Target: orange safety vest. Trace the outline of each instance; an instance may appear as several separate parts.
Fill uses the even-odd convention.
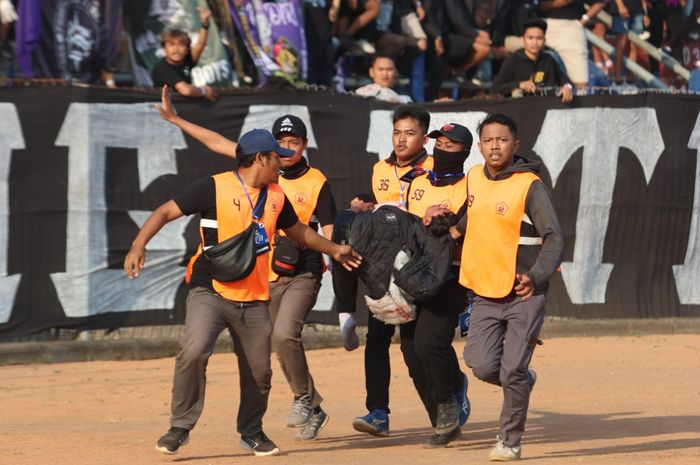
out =
[[[414,167],[426,169],[432,169],[433,165],[433,157],[428,155],[423,162],[412,165],[407,165],[400,168],[393,163],[383,160],[379,161],[373,166],[372,181],[372,189],[377,203],[392,202],[396,202],[400,201],[405,203],[408,197],[406,191],[408,187],[409,183],[401,181],[399,179]]]
[[[442,205],[446,207],[456,214],[466,201],[467,195],[466,180],[466,176],[462,177],[459,181],[449,185],[441,186],[432,186],[427,173],[414,179],[411,184],[408,190],[408,211],[413,214],[422,218],[428,207],[435,205]]]
[[[323,185],[326,181],[326,178],[319,169],[311,167],[306,173],[295,179],[286,179],[280,176],[278,181],[284,192],[291,203],[301,223],[307,225],[311,222],[312,215],[316,209],[320,192]],[[269,281],[276,281],[280,276],[270,269],[269,274]],[[270,253],[270,264],[272,260],[273,253]],[[275,244],[270,244],[273,249]],[[278,232],[283,235],[282,231]]]
[[[468,172],[468,222],[462,251],[459,283],[464,286],[471,289],[480,296],[491,298],[501,298],[507,296],[513,289],[515,280],[517,253],[520,240],[521,225],[526,215],[525,211],[527,195],[531,184],[539,179],[535,174],[527,172],[515,173],[510,177],[496,181],[489,179],[484,175],[484,165],[476,165]]]
[[[206,219],[200,219],[200,230],[201,242],[196,253],[189,261],[186,282],[189,283],[194,263],[201,254],[204,240],[203,227],[216,228],[218,242],[222,242],[246,229],[252,222],[252,207],[241,184],[233,171],[212,176],[215,184],[216,198],[216,220]],[[269,252],[257,256],[255,266],[250,275],[243,279],[231,282],[223,282],[212,279],[212,286],[217,293],[226,299],[239,302],[262,301],[269,300],[269,285],[268,281],[269,267]],[[276,184],[269,184],[263,215],[260,219],[264,226],[269,240],[272,240],[278,218],[282,210],[285,200],[285,195],[280,186]],[[261,190],[246,186],[253,206],[257,201]]]

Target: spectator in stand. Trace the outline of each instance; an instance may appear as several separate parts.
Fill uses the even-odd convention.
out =
[[[514,89],[518,89],[527,94],[534,94],[539,89],[547,87],[560,87],[556,95],[561,97],[562,102],[567,103],[573,99],[573,87],[567,76],[563,74],[554,58],[544,50],[545,44],[545,36],[547,29],[547,24],[543,19],[535,18],[525,22],[523,36],[523,47],[507,58],[492,83],[491,92],[510,96]]]
[[[604,6],[603,0],[541,0],[538,5],[539,12],[546,18],[548,26],[548,43],[561,57],[566,68],[566,72],[577,88],[585,88],[588,83],[588,50],[584,31],[584,27]],[[588,3],[590,6],[587,10],[584,3]]]
[[[210,10],[198,7],[201,23],[198,42],[190,49],[191,40],[186,32],[179,30],[169,30],[164,33],[162,39],[162,45],[166,56],[156,63],[152,71],[153,86],[160,87],[167,85],[183,96],[194,98],[205,98],[211,101],[216,101],[218,97],[217,93],[210,87],[206,85],[198,87],[192,85],[191,76],[191,70],[197,63],[206,45],[211,14]]]
[[[666,33],[667,43],[680,31],[683,21],[683,6],[686,0],[650,0],[649,17],[650,23],[649,28],[650,36],[649,41],[654,47],[661,48],[664,41],[664,30]],[[669,53],[678,61],[682,63],[682,47],[677,46],[674,48],[666,48],[663,50]],[[653,73],[658,75],[659,71],[659,63],[655,60],[650,60],[650,69]]]
[[[409,103],[413,101],[409,95],[400,95],[391,88],[396,84],[397,74],[397,70],[394,61],[390,56],[378,54],[373,57],[371,65],[369,69],[369,74],[373,82],[355,90],[355,94],[365,97],[373,97],[379,100],[397,103]]]
[[[304,18],[304,29],[307,47],[308,71],[307,83],[326,86],[330,85],[332,76],[334,48],[332,44],[333,24],[336,20],[337,10],[333,8],[332,0],[304,0],[303,4]]]
[[[364,53],[370,55],[377,52],[393,56],[397,58],[402,56],[407,50],[418,47],[415,39],[396,33],[395,17],[393,11],[393,0],[341,0],[336,27],[336,33],[340,42],[340,52],[343,53],[350,49],[354,40]]]
[[[6,67],[9,75],[13,66],[12,64],[14,60],[14,51],[10,42],[10,38],[12,25],[18,18],[14,5],[8,0],[0,0],[0,78],[3,75]]]
[[[629,41],[627,36],[628,32],[633,32],[638,35],[642,33],[645,27],[649,25],[649,18],[647,13],[646,4],[643,0],[615,0],[610,3],[610,7],[612,16],[612,25],[611,32],[616,35],[615,60],[615,84],[622,84],[623,59],[625,50]],[[638,58],[638,49],[635,44],[629,43],[630,47],[629,60],[636,62]],[[631,73],[627,73],[627,82],[633,82],[634,78]]]
[[[462,0],[425,0],[426,19],[423,24],[423,28],[432,40],[436,56],[449,64],[457,75],[474,68],[486,58],[490,52],[491,42],[489,34],[485,31],[478,30],[475,26],[471,15]]]
[[[592,45],[591,49],[593,53],[593,60],[597,68],[608,77],[613,73],[614,65],[612,60],[609,55],[602,50]],[[587,22],[587,25],[595,35],[604,40],[608,31],[608,27],[596,17]],[[605,3],[605,8],[607,11],[609,3]]]

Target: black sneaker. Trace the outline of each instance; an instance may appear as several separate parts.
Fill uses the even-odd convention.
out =
[[[454,429],[459,427],[460,417],[460,406],[455,397],[450,395],[450,398],[444,401],[438,403],[438,410],[436,422],[435,433],[439,435],[447,434],[454,431]]]
[[[449,432],[445,434],[439,434],[435,433],[428,438],[422,445],[422,448],[437,448],[446,447],[448,443],[458,438],[461,434],[461,429],[457,427]]]
[[[156,449],[161,452],[167,454],[176,454],[181,446],[187,444],[189,440],[189,430],[184,428],[172,427],[157,441]]]
[[[267,456],[278,455],[280,452],[279,448],[267,437],[263,431],[261,431],[250,436],[241,436],[240,443],[241,447],[246,450],[252,452],[257,456]]]

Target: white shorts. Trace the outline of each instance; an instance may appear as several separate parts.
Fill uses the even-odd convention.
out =
[[[567,73],[571,81],[576,84],[588,84],[588,53],[584,29],[578,20],[550,19],[546,19],[547,23],[546,44],[558,52],[562,59],[566,67]]]

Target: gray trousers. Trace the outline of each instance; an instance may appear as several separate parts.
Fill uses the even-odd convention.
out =
[[[235,302],[224,299],[214,292],[205,288],[197,287],[190,290],[186,302],[185,332],[181,341],[181,349],[176,358],[171,405],[171,426],[189,429],[194,427],[203,410],[206,384],[206,367],[219,334],[227,327],[232,338],[234,351],[237,356],[240,375],[240,402],[237,419],[237,430],[242,435],[251,435],[262,430],[262,419],[267,408],[272,373],[270,336],[272,331],[267,302]]]
[[[309,272],[290,277],[281,276],[277,281],[270,283],[270,313],[273,324],[272,343],[282,370],[294,395],[299,397],[309,394],[312,398],[313,407],[320,405],[323,399],[317,391],[309,369],[302,340],[302,332],[306,317],[315,304],[321,285],[321,277]]]
[[[545,295],[535,295],[526,300],[515,296],[498,299],[489,299],[477,296],[474,301],[463,359],[476,377],[484,381],[503,387],[504,400],[500,418],[500,430],[499,437],[507,447],[519,446],[525,426],[531,391],[528,376],[528,368],[544,318]]]

